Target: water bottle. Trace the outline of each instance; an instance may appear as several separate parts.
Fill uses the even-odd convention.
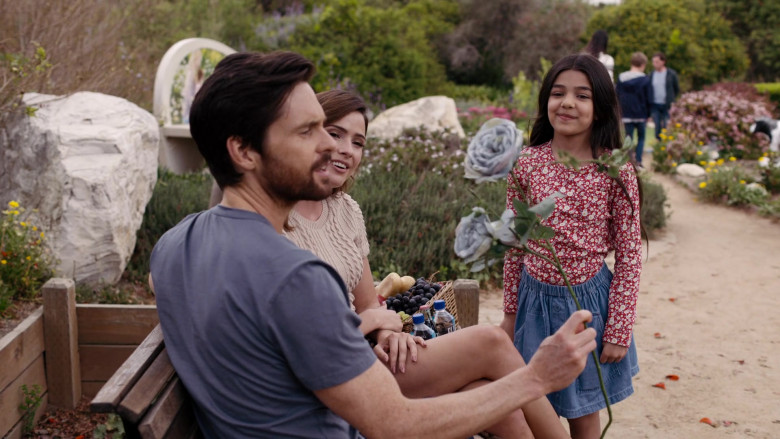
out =
[[[434,308],[435,312],[433,318],[435,333],[439,336],[447,334],[456,330],[455,317],[446,310],[446,302],[443,300],[436,300],[434,303]]]
[[[412,317],[414,326],[412,330],[411,335],[415,336],[419,336],[426,340],[436,337],[436,333],[429,327],[424,323],[424,316],[419,313],[415,313]]]

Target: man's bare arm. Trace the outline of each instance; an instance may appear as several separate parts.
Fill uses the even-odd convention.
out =
[[[494,424],[525,404],[548,393],[568,386],[584,368],[588,353],[596,348],[595,329],[583,329],[583,322],[591,320],[591,314],[586,311],[578,311],[553,335],[544,340],[541,346],[528,365],[499,380],[472,390],[422,400],[408,399],[402,395],[395,380],[386,368],[377,362],[364,373],[343,384],[314,392],[318,398],[327,406],[369,438],[397,437],[408,434],[413,429],[415,435],[423,436],[464,437],[478,432]],[[388,422],[389,413],[396,422]]]

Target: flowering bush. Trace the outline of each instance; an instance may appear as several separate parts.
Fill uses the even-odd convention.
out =
[[[3,210],[0,222],[0,313],[4,312],[11,304],[11,300],[31,300],[37,296],[39,286],[51,276],[52,259],[49,252],[43,244],[46,235],[36,226],[25,221],[25,209],[15,201],[9,201],[7,210]]]
[[[518,130],[514,122],[498,118],[493,118],[484,123],[469,144],[464,165],[466,178],[475,179],[478,184],[484,181],[497,181],[505,177],[512,168],[522,147],[522,131]]]
[[[769,194],[762,184],[755,181],[751,175],[739,166],[726,166],[720,162],[710,162],[707,167],[707,179],[699,183],[699,195],[706,200],[723,202],[728,205],[743,206],[759,206],[769,201]]]
[[[527,112],[512,108],[501,106],[488,105],[484,107],[475,106],[471,106],[466,109],[459,112],[459,120],[465,132],[470,134],[475,132],[487,121],[494,118],[504,119],[514,122],[515,124],[523,122],[527,120],[528,116]]]
[[[734,157],[738,159],[757,159],[768,149],[768,139],[752,135],[749,131],[750,125],[759,117],[771,114],[771,105],[764,99],[748,97],[744,94],[724,87],[707,90],[684,93],[670,110],[671,123],[668,130],[662,133],[660,147],[654,153],[655,168],[663,172],[670,172],[677,163],[697,163],[704,150],[716,152],[721,157]]]
[[[458,136],[448,131],[439,131],[431,132],[423,128],[418,129],[408,129],[398,138],[372,141],[370,147],[365,149],[361,165],[361,172],[370,173],[378,167],[390,172],[400,167],[412,166],[417,173],[430,172],[445,176],[450,176],[462,170],[465,145],[465,140],[461,140]]]

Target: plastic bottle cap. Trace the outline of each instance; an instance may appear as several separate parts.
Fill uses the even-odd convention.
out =
[[[437,310],[441,310],[445,309],[446,304],[445,300],[438,300],[434,301],[434,309]]]
[[[415,313],[412,317],[413,323],[415,324],[419,324],[424,322],[424,318],[423,314],[417,313]]]

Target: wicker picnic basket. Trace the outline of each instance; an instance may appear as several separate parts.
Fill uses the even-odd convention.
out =
[[[455,318],[457,330],[461,328],[458,317],[455,295],[452,281],[446,281],[438,283],[443,287],[427,302],[432,305],[435,300],[445,300],[447,311],[451,313]],[[413,328],[413,324],[411,316],[407,316],[403,321],[403,332],[410,333]],[[433,309],[431,307],[431,313],[433,313]]]

